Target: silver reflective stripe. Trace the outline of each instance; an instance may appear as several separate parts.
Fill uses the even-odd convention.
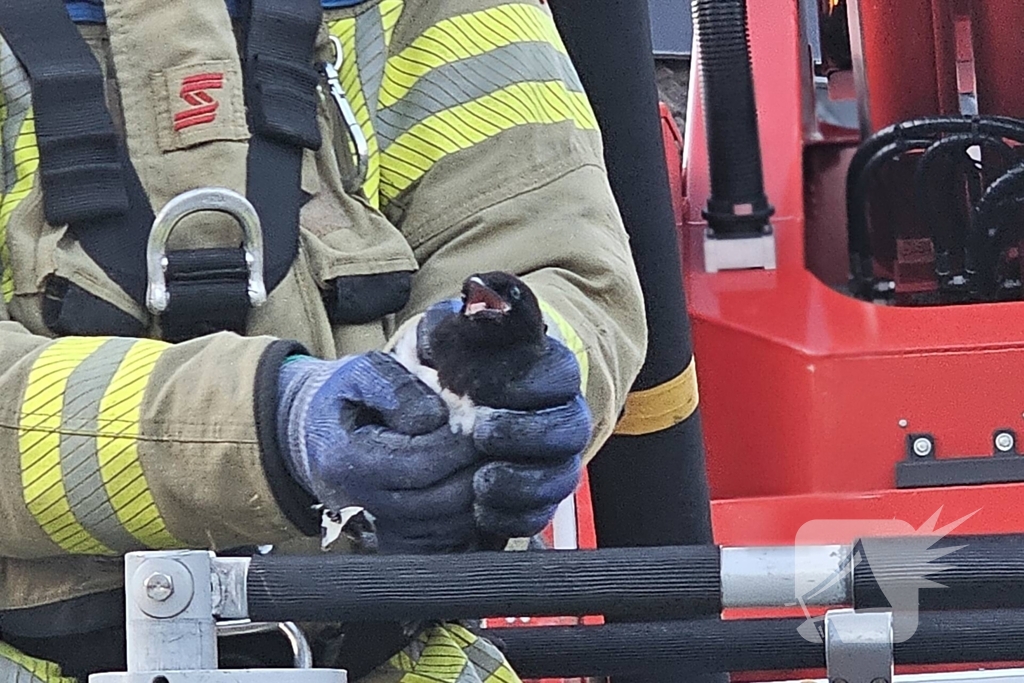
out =
[[[518,42],[496,48],[485,53],[443,65],[433,69],[417,79],[413,87],[400,100],[379,112],[377,132],[383,151],[400,136],[431,115],[468,103],[518,83],[560,81],[570,92],[583,93],[583,88],[569,57],[548,42]],[[389,67],[399,72],[398,66],[394,63]]]
[[[136,340],[115,338],[106,342],[77,366],[68,378],[61,419],[60,455],[62,474],[69,504],[74,517],[92,536],[110,549],[123,552],[145,549],[143,545],[124,529],[112,505],[101,475],[97,439],[101,401],[118,368]]]
[[[380,5],[378,5],[370,10],[362,13],[356,17],[355,32],[356,56],[358,73],[371,121],[375,121],[377,114],[379,94],[383,78],[386,59],[385,35]]]
[[[17,180],[14,165],[14,152],[17,139],[23,123],[30,109],[31,103],[29,82],[26,74],[4,39],[0,36],[0,100],[3,104],[6,115],[0,126],[0,159],[3,168],[0,174],[0,189],[5,195]]]

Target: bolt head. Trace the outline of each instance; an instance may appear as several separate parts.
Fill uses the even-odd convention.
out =
[[[899,427],[902,428],[906,428],[908,425],[908,420],[904,419],[900,419],[898,422]]]
[[[995,436],[995,445],[998,450],[1003,453],[1010,452],[1013,448],[1015,444],[1013,435],[1007,432],[1001,432]]]
[[[170,576],[160,572],[156,572],[147,577],[145,584],[146,593],[149,598],[155,601],[162,602],[167,600],[174,592],[173,582]]]
[[[931,454],[933,447],[932,442],[928,439],[924,437],[920,437],[914,440],[913,447],[914,453],[920,457],[925,457]]]

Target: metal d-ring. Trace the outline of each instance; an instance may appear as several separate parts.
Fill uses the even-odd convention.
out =
[[[168,266],[166,247],[171,233],[178,223],[188,216],[201,211],[215,211],[228,214],[240,224],[243,234],[243,246],[248,273],[247,289],[250,303],[254,308],[266,302],[267,294],[264,279],[264,247],[260,220],[255,208],[244,196],[228,188],[207,187],[187,191],[176,196],[166,203],[156,216],[149,235],[146,254],[148,280],[146,298],[147,308],[154,314],[163,313],[168,307],[170,297],[166,282],[166,270]]]

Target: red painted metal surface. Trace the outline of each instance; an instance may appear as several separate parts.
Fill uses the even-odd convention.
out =
[[[703,223],[699,213],[708,195],[708,172],[700,106],[691,107],[686,129],[684,158],[686,213],[681,239],[689,311],[692,319],[717,542],[728,544],[791,543],[802,524],[813,519],[899,518],[917,526],[944,505],[943,519],[981,508],[964,529],[970,532],[1024,531],[1024,485],[895,490],[895,464],[904,457],[905,437],[910,430],[935,434],[938,457],[991,454],[991,433],[1002,426],[1024,431],[1024,303],[933,308],[883,307],[851,299],[827,284],[839,285],[845,277],[845,217],[841,211],[849,144],[834,143],[827,162],[802,138],[802,67],[795,0],[748,3],[756,94],[768,196],[778,210],[773,222],[777,237],[777,270],[704,273],[701,248]],[[875,6],[928,10],[927,35],[931,37],[931,3],[876,2]],[[905,109],[894,101],[892,117],[927,113],[918,103]],[[700,102],[700,78],[694,61],[689,102]],[[906,59],[893,69],[911,71]],[[936,83],[930,73],[916,77]],[[811,273],[808,260],[820,261]],[[823,174],[805,178],[813,169]]]
[[[1024,73],[1015,66],[1024,52],[1024,33],[1020,30],[1024,23],[1024,4],[1016,0],[977,0],[973,2],[972,31],[974,38],[975,72],[977,80],[979,111],[983,113],[1020,117],[1024,117]]]
[[[870,116],[873,130],[877,130],[896,122],[925,115],[938,114],[941,108],[936,65],[936,35],[933,29],[933,15],[932,0],[857,0],[860,10],[861,41],[867,72]],[[954,63],[946,63],[944,71],[953,73]],[[949,81],[942,79],[943,85]]]
[[[672,198],[675,223],[678,229],[682,227],[684,212],[683,190],[684,182],[682,160],[683,138],[668,106],[663,101],[659,106],[664,150]]]

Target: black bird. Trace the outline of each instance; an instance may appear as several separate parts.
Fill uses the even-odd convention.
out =
[[[480,406],[492,408],[521,408],[508,402],[508,386],[523,375],[544,353],[547,347],[546,327],[538,300],[530,288],[518,277],[502,270],[472,275],[463,282],[462,305],[459,315],[446,317],[430,331],[426,346],[426,357],[417,356],[414,341],[394,350],[399,359],[445,399],[450,407],[452,431],[471,433]]]

